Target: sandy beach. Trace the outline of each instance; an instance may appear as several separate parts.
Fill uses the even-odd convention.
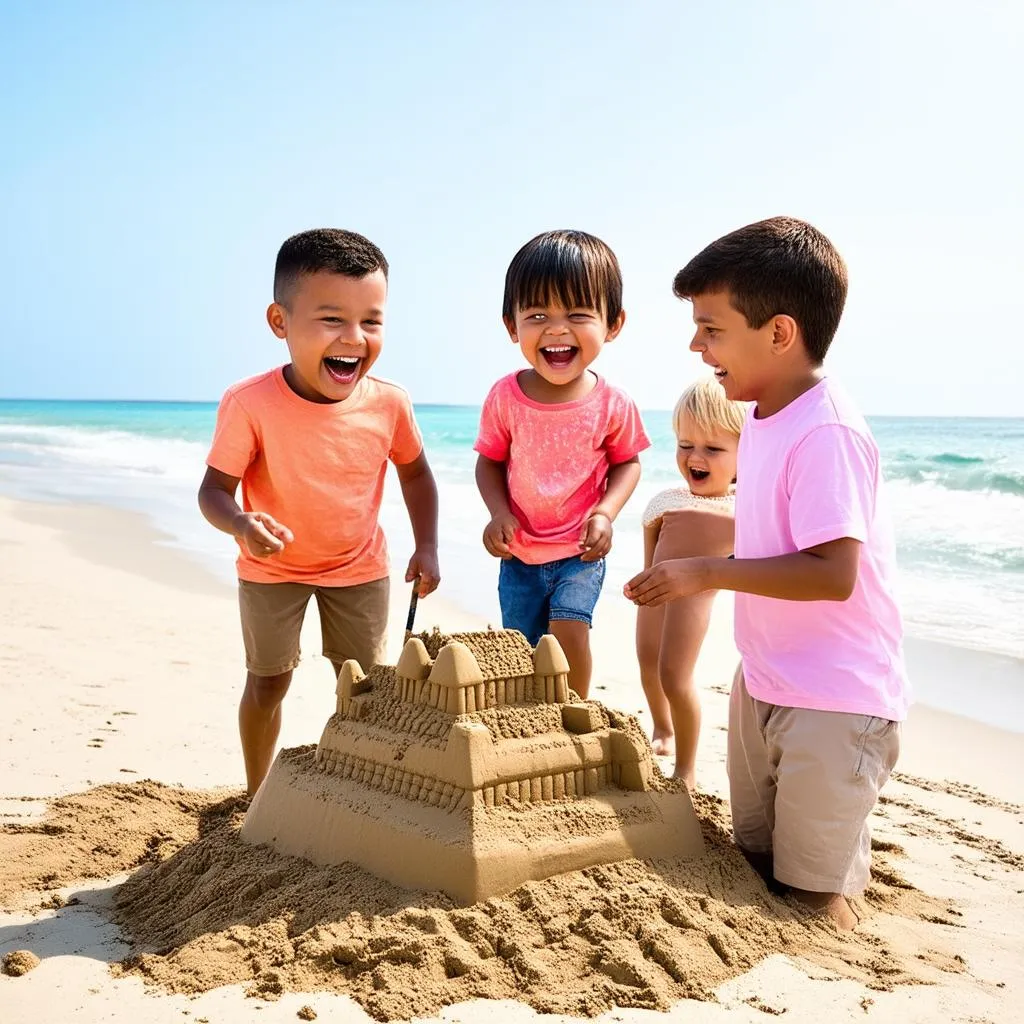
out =
[[[0,737],[0,956],[26,949],[41,961],[21,976],[0,975],[0,1022],[240,1021],[367,1020],[381,1016],[517,1022],[560,1008],[551,1021],[587,1014],[614,1021],[677,1019],[697,1021],[834,1020],[1008,1022],[1019,1020],[1024,979],[1024,736],[923,706],[913,709],[898,770],[873,818],[878,872],[858,934],[844,939],[760,890],[713,842],[701,865],[627,863],[620,871],[589,872],[524,887],[519,896],[480,910],[474,927],[506,917],[521,968],[480,974],[476,990],[434,956],[446,929],[470,927],[443,899],[348,879],[348,889],[323,872],[304,883],[300,862],[247,861],[234,844],[242,780],[235,715],[243,675],[234,591],[162,542],[143,517],[99,507],[31,504],[0,498],[0,654],[4,675]],[[708,836],[719,836],[727,815],[724,747],[727,689],[735,660],[727,602],[721,599],[699,670],[705,714],[697,771]],[[648,722],[632,653],[633,609],[616,594],[605,593],[595,627],[595,699]],[[336,702],[329,663],[308,652],[284,706],[283,747],[315,743]],[[421,975],[385,956],[371,979],[357,977],[325,944],[353,893],[360,898],[360,946],[399,944],[407,957],[417,928]],[[565,973],[533,976],[523,964],[554,964],[553,907],[568,918],[575,900],[604,908],[603,958],[580,959],[564,933]],[[645,913],[672,927],[669,904],[719,952],[709,963],[694,954],[692,978],[647,951]],[[945,686],[967,685],[997,669],[965,652],[947,658],[934,648],[914,651],[914,671],[940,674]],[[417,628],[469,629],[487,625],[477,614],[445,603],[443,589],[420,605]],[[227,877],[230,847],[235,891],[215,907],[188,904],[218,870]],[[395,582],[390,653],[399,652],[408,587]],[[317,650],[315,613],[303,633],[306,652]],[[180,873],[174,885],[161,863],[175,858]],[[585,983],[585,1001],[556,993]],[[468,994],[485,990],[503,998],[466,1001]],[[607,951],[622,948],[614,971]]]

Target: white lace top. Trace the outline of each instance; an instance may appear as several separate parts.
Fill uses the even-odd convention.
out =
[[[735,499],[734,493],[719,497],[706,497],[693,494],[688,488],[682,487],[668,489],[659,493],[652,498],[643,512],[642,523],[644,527],[652,526],[660,520],[667,511],[678,510],[709,504],[715,504],[733,506]]]

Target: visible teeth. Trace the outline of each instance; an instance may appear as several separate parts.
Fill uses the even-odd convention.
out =
[[[326,358],[333,362],[339,362],[348,365],[356,365],[359,361],[358,357],[350,357],[328,356]]]
[[[564,345],[566,346],[545,346],[544,351],[551,353],[561,353],[573,351],[572,346]]]

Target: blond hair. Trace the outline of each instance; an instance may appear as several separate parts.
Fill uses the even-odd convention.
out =
[[[748,404],[727,399],[723,387],[711,376],[700,378],[684,390],[673,411],[672,418],[673,429],[677,439],[682,437],[683,419],[690,418],[700,430],[708,434],[721,430],[738,437],[741,432]]]

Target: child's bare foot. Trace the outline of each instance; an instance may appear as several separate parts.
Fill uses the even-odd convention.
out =
[[[663,733],[655,730],[653,734],[651,743],[653,754],[660,756],[673,756],[675,752],[674,734],[670,733]]]
[[[852,931],[861,920],[845,896],[835,893],[820,893],[790,888],[790,892],[793,897],[809,908],[817,911],[831,919],[840,931]]]
[[[684,783],[689,791],[692,792],[695,790],[695,773],[692,771],[687,772],[677,767],[672,776],[674,778],[681,779]]]

